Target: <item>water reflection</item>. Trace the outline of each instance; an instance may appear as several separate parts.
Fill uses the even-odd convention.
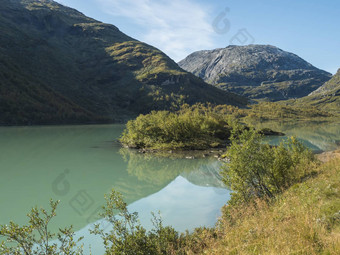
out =
[[[340,146],[340,122],[301,122],[266,122],[258,124],[257,123],[257,127],[268,127],[274,130],[283,132],[288,136],[295,136],[299,138],[307,146],[316,152],[335,150]],[[278,143],[283,138],[275,137],[270,138],[266,139],[274,144]]]
[[[181,158],[158,156],[150,154],[143,154],[133,150],[125,149],[121,149],[120,153],[127,164],[127,170],[130,175],[136,177],[141,181],[157,185],[164,186],[166,185],[180,175],[194,184],[201,186],[219,187],[223,187],[219,173],[221,164],[216,159],[210,158],[203,158],[193,159]]]
[[[76,230],[82,229],[81,233],[85,234],[88,225],[98,220],[97,214],[104,201],[103,195],[114,188],[122,193],[131,209],[140,213],[143,222],[149,223],[150,211],[162,211],[165,222],[174,226],[180,230],[193,228],[202,225],[213,225],[221,206],[226,203],[229,197],[229,192],[224,188],[218,173],[220,164],[214,159],[205,158],[199,159],[174,159],[142,154],[133,151],[121,150],[119,145],[113,141],[119,137],[124,128],[124,125],[96,125],[92,126],[40,127],[0,127],[0,224],[4,224],[12,220],[20,224],[25,224],[27,220],[26,214],[33,205],[48,207],[48,202],[50,198],[62,200],[57,215],[51,226],[53,230],[66,226],[73,225]],[[340,137],[340,123],[263,123],[261,127],[269,127],[275,130],[283,132],[288,136],[295,135],[316,151],[321,150],[325,151],[334,149],[339,145]]]
[[[171,225],[178,231],[184,232],[186,230],[192,231],[195,228],[201,226],[212,227],[215,223],[220,215],[220,208],[230,199],[230,192],[223,188],[204,187],[195,185],[190,182],[182,176],[179,176],[160,191],[147,197],[141,199],[127,206],[131,212],[138,212],[141,223],[145,228],[149,230],[153,227],[151,221],[151,212],[156,212],[160,210],[164,225]],[[96,236],[90,235],[88,229],[93,228],[93,224],[90,224],[76,233],[78,237],[84,236],[85,248],[85,254],[89,254],[88,245],[91,245],[92,254],[104,254],[102,240]],[[96,223],[100,224],[108,231],[112,228],[106,222],[99,219]]]
[[[214,159],[174,159],[155,157],[129,151],[120,151],[120,146],[113,141],[119,137],[124,127],[123,125],[101,125],[97,126],[38,127],[0,127],[0,201],[1,205],[0,214],[0,223],[4,224],[12,220],[20,224],[25,224],[27,220],[26,214],[33,205],[48,207],[49,198],[61,200],[57,216],[51,224],[52,229],[72,225],[78,230],[97,220],[97,215],[104,200],[103,196],[113,188],[121,192],[129,205],[137,201],[143,204],[143,198],[147,198],[162,191],[166,193],[168,189],[162,190],[180,178],[188,183],[178,182],[186,187],[186,194],[194,194],[189,190],[196,190],[197,185],[201,186],[208,194],[211,190],[216,196],[220,195],[205,186],[222,188],[218,175],[219,168]],[[178,211],[183,204],[180,199],[175,203],[168,203],[168,208],[162,207],[162,209]],[[194,196],[190,198],[192,202],[198,205],[205,202],[200,197]],[[163,202],[156,195],[153,201],[154,209]],[[219,211],[221,203],[209,204],[211,209]],[[198,214],[191,217],[198,223],[202,221]],[[195,210],[199,211],[204,209],[195,207],[191,213]],[[190,199],[183,193],[182,198]],[[208,197],[209,200],[214,201],[213,197]],[[226,195],[224,202],[229,199]]]

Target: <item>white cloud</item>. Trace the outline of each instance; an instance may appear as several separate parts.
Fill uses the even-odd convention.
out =
[[[205,49],[213,47],[213,36],[214,32],[212,28],[211,23],[207,10],[208,7],[194,2],[194,0],[104,0],[96,0],[107,14],[126,18],[142,29],[142,34],[139,39],[160,49],[176,61],[179,61],[194,51]],[[133,37],[135,35],[129,34]]]

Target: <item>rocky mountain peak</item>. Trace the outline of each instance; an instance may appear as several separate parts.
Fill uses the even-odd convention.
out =
[[[284,51],[277,47],[270,45],[253,45],[239,46],[231,45],[224,48],[194,52],[178,63],[183,69],[192,73],[210,83],[219,87],[253,98],[267,98],[270,100],[278,100],[305,96],[322,85],[326,81],[330,79],[330,74],[315,67],[298,56],[292,53]]]

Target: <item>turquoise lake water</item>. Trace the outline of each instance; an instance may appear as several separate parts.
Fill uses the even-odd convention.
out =
[[[88,230],[93,224],[100,221],[97,215],[104,202],[104,195],[114,188],[122,193],[131,211],[137,211],[144,226],[150,228],[151,213],[160,211],[165,224],[173,225],[178,231],[191,230],[200,226],[213,226],[220,214],[220,208],[229,200],[230,192],[224,187],[219,174],[220,162],[213,158],[191,159],[171,159],[138,153],[121,148],[116,141],[124,129],[124,125],[91,125],[85,126],[9,127],[0,127],[0,224],[5,224],[12,220],[20,224],[28,223],[26,215],[32,206],[48,208],[49,198],[62,200],[57,211],[57,216],[51,224],[51,231],[72,224],[79,235],[85,236],[85,246],[91,244],[93,254],[102,254],[101,240],[88,236]],[[317,152],[335,149],[340,145],[340,123],[302,123],[298,124],[276,123],[268,123],[264,125],[285,133],[288,136],[295,135],[309,147]],[[275,144],[285,137],[270,137],[265,141]]]

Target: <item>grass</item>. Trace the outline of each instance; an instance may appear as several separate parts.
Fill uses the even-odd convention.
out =
[[[310,95],[296,100],[291,100],[287,103],[289,103],[298,107],[312,107],[320,109],[326,111],[335,113],[340,114],[340,68],[337,73],[332,77],[332,79],[327,82],[319,89]]]
[[[251,124],[252,123],[274,120],[281,121],[293,120],[320,121],[330,121],[339,119],[339,114],[335,111],[327,111],[311,105],[307,107],[303,105],[294,105],[287,101],[271,102],[260,101],[255,104],[250,105],[246,108],[239,108],[235,106],[218,106],[224,114],[229,114],[242,121],[243,122]]]
[[[263,121],[264,120],[274,120],[291,119],[308,120],[312,119],[315,120],[316,118],[321,119],[327,119],[335,117],[334,114],[321,110],[316,107],[291,106],[284,103],[284,101],[279,103],[265,102],[260,102],[259,104],[251,105],[251,108],[245,113],[247,114],[246,118],[251,119],[255,119]]]
[[[187,254],[303,254],[339,254],[340,246],[340,157],[315,167],[317,176],[295,185],[290,188],[270,204],[260,200],[251,205],[234,207],[228,215],[224,214],[220,220],[217,228],[213,230],[201,229],[194,235],[197,242],[191,242],[187,249]]]
[[[289,104],[291,104],[296,107],[315,108],[332,113],[339,115],[340,113],[340,90],[338,89],[331,93],[323,95],[314,95],[306,97],[296,100],[292,101],[288,101]]]
[[[160,73],[168,73],[174,75],[185,75],[186,73],[180,70],[174,62],[169,60],[166,55],[161,52],[155,48],[152,47],[137,41],[125,41],[127,42],[118,43],[110,47],[106,48],[107,53],[121,64],[129,63],[136,68],[135,72],[137,79],[141,81],[144,79],[148,78],[149,75]]]

